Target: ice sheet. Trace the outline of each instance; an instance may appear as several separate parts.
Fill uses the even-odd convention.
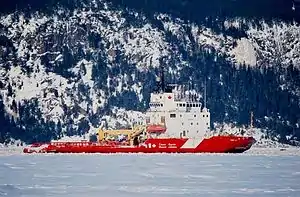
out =
[[[19,196],[70,196],[74,197],[81,196],[105,196],[109,197],[130,196],[214,196],[240,196],[293,196],[298,197],[300,192],[300,164],[299,149],[293,150],[254,150],[241,154],[117,154],[40,154],[26,155],[18,153],[0,156],[0,196],[8,196],[12,197]]]

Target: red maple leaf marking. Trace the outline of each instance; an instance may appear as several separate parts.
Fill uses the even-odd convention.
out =
[[[168,99],[171,99],[173,97],[169,96],[168,95]]]

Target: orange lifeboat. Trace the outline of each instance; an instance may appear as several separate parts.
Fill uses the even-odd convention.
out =
[[[166,132],[166,127],[161,125],[156,125],[152,124],[154,125],[148,125],[147,128],[147,132],[150,133],[162,133]]]

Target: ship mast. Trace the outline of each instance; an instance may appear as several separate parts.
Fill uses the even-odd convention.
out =
[[[250,122],[250,127],[252,131],[253,125],[253,112],[251,110],[251,114],[250,119],[251,117]]]
[[[160,83],[160,87],[162,92],[166,91],[165,90],[165,86],[164,75],[164,67],[161,63],[160,68],[160,79],[161,77]]]
[[[250,116],[250,129],[249,130],[251,135],[255,134],[254,133],[253,128],[253,111],[251,111]]]
[[[206,79],[205,77],[205,81],[204,94],[204,107],[206,110]]]
[[[157,87],[156,91],[159,93],[161,93],[165,92],[165,86],[164,71],[164,67],[161,63],[159,66],[158,75],[156,81],[156,89]]]

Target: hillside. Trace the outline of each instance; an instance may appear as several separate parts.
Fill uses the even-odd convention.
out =
[[[249,124],[250,111],[253,111],[255,118],[254,126],[263,130],[270,139],[275,136],[278,141],[288,143],[299,140],[300,134],[300,83],[299,68],[300,33],[297,15],[285,6],[280,10],[274,9],[267,15],[259,11],[242,15],[239,11],[235,12],[219,2],[221,14],[214,9],[210,10],[215,15],[203,12],[207,18],[196,15],[197,11],[191,11],[193,1],[185,1],[190,11],[183,11],[177,1],[162,4],[145,1],[147,6],[127,0],[119,1],[86,0],[58,1],[40,5],[37,1],[29,1],[30,9],[18,1],[18,10],[10,9],[10,4],[2,11],[0,22],[0,120],[1,128],[0,143],[12,138],[19,139],[25,142],[46,141],[64,136],[81,135],[94,131],[107,119],[115,119],[113,127],[129,125],[137,116],[125,111],[132,111],[139,114],[147,109],[150,93],[153,89],[158,65],[163,64],[168,68],[167,81],[174,83],[189,84],[202,94],[207,79],[207,104],[212,114],[212,122],[220,124],[231,123],[237,126],[245,126]],[[198,10],[209,10],[205,7],[197,6]],[[238,10],[240,5],[233,9]]]

